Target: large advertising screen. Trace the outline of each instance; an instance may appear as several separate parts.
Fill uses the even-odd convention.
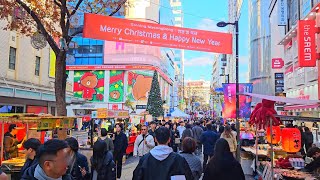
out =
[[[236,84],[232,83],[233,84],[223,84],[224,101],[223,112],[223,118],[236,118]],[[243,95],[239,95],[239,111],[240,118],[249,118],[251,113],[251,107],[252,97]],[[248,93],[252,93],[253,87],[254,86],[250,83],[243,83],[239,84],[239,94],[247,92]]]
[[[184,49],[200,51],[211,52],[226,54],[232,54],[232,34],[199,30],[156,24],[124,19],[88,13],[85,16],[83,32],[83,37],[110,41],[127,42],[125,43],[141,44],[153,46],[166,47],[180,49]]]

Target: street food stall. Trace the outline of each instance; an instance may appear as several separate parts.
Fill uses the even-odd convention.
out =
[[[17,131],[16,137],[19,142],[20,140],[22,145],[23,141],[29,138],[35,138],[39,139],[43,144],[45,140],[51,139],[52,137],[45,139],[46,131],[55,131],[60,139],[64,139],[67,137],[68,131],[73,125],[74,117],[65,117],[59,116],[61,117],[54,116],[47,114],[43,115],[27,114],[0,114],[0,122],[1,130],[0,128],[1,139],[1,152],[0,156],[1,166],[3,171],[7,174],[15,177],[20,174],[20,170],[23,165],[25,161],[25,155],[22,148],[19,147],[18,156],[13,158],[8,158],[10,159],[4,157],[4,133],[8,131],[9,124],[15,124]]]

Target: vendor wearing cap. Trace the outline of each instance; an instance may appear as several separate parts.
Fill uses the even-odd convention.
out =
[[[307,155],[308,157],[312,157],[314,160],[310,163],[306,165],[305,169],[306,169],[311,172],[316,170],[320,168],[320,149],[317,147],[312,147],[308,150]]]
[[[4,157],[6,160],[12,158],[18,157],[18,148],[22,147],[22,144],[25,139],[25,137],[22,141],[18,141],[16,137],[17,132],[18,132],[16,128],[17,127],[16,124],[10,124],[9,126],[9,130],[4,135],[4,145],[5,157]]]

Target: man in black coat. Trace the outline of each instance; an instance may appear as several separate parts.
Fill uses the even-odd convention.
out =
[[[184,177],[187,180],[193,180],[192,173],[188,164],[186,160],[178,154],[174,152],[168,145],[170,141],[170,129],[163,127],[161,127],[155,131],[156,138],[155,138],[159,145],[155,147],[147,154],[140,159],[139,163],[133,173],[133,180],[167,180]]]
[[[205,169],[209,158],[213,156],[214,152],[215,143],[219,138],[218,134],[213,131],[213,125],[211,124],[207,124],[206,127],[207,127],[207,131],[203,132],[203,133],[200,138],[200,141],[203,145],[203,152],[204,158],[203,165],[203,169]]]
[[[39,146],[40,148],[41,143],[38,139],[32,138],[29,139],[22,144],[24,145],[22,145],[25,151],[26,157],[26,161],[23,167],[22,167],[20,172],[22,176],[27,169],[32,166],[36,164],[38,164],[38,159],[36,157],[36,151],[37,153]]]
[[[314,160],[310,163],[306,165],[305,169],[309,171],[310,172],[314,171],[320,168],[320,148],[316,147],[312,147],[308,150],[307,155],[308,157],[312,157]]]
[[[126,150],[128,145],[128,141],[127,137],[123,132],[123,128],[122,124],[116,124],[116,132],[113,138],[114,142],[113,141],[114,147],[114,162],[116,163],[117,171],[117,178],[121,179],[122,165],[122,161],[123,157],[126,153]]]

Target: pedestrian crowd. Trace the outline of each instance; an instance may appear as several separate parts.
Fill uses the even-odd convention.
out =
[[[194,122],[182,121],[175,123],[163,121],[159,123],[153,121],[146,125],[142,125],[140,129],[140,133],[137,137],[134,144],[133,156],[139,158],[139,162],[133,173],[133,180],[148,180],[152,179],[157,180],[175,179],[198,180],[202,178],[204,180],[214,179],[219,180],[244,180],[245,177],[240,164],[235,158],[235,153],[237,145],[236,138],[237,134],[232,126],[227,125],[225,126],[214,121],[199,120]],[[109,137],[106,128],[100,128],[100,136],[93,145],[93,156],[88,161],[87,157],[80,153],[78,141],[74,138],[70,137],[64,140],[54,139],[48,140],[42,146],[39,140],[31,138],[22,143],[22,146],[25,150],[27,159],[21,171],[21,180],[41,180],[45,179],[54,180],[111,180],[120,179],[122,170],[123,156],[125,155],[128,144],[128,139],[124,132],[122,124],[115,124],[116,133]],[[199,159],[203,153],[203,162]]]

